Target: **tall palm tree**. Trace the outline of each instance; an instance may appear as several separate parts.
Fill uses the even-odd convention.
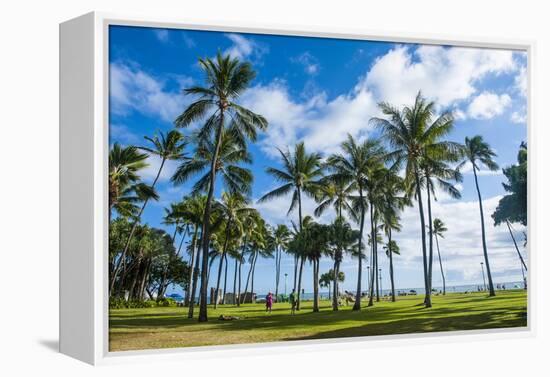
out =
[[[292,192],[292,197],[290,206],[287,215],[298,207],[298,229],[302,230],[303,223],[302,202],[302,193],[313,198],[318,191],[319,181],[323,173],[323,168],[321,162],[321,155],[317,153],[307,153],[304,142],[296,144],[293,154],[288,150],[284,152],[279,149],[283,165],[283,169],[268,167],[265,171],[271,175],[278,181],[282,183],[281,186],[269,192],[259,199],[259,203],[265,202],[288,194]],[[297,311],[300,307],[300,293],[298,287],[297,296]],[[296,260],[300,265],[301,272],[304,259]],[[298,276],[298,282],[301,282],[301,273]],[[296,289],[296,278],[294,289]]]
[[[153,148],[145,147],[140,147],[138,148],[145,151],[160,158],[160,164],[156,175],[150,187],[153,190],[161,174],[167,160],[180,160],[184,158],[184,150],[186,143],[184,136],[178,130],[173,130],[165,134],[161,132],[152,138],[146,136],[145,139],[153,144]],[[122,265],[122,261],[125,257],[129,246],[142,215],[150,198],[146,198],[137,214],[121,256],[113,273],[110,289],[112,292],[118,274]]]
[[[219,52],[214,59],[207,58],[199,59],[199,64],[206,77],[206,86],[195,86],[185,89],[186,94],[196,97],[196,99],[175,121],[176,127],[186,127],[207,117],[197,136],[202,140],[213,140],[213,150],[207,187],[207,200],[203,220],[202,241],[203,263],[201,286],[201,300],[199,318],[199,322],[207,321],[207,285],[206,276],[208,264],[208,248],[210,240],[210,226],[209,219],[214,194],[220,148],[226,128],[244,145],[247,139],[256,140],[258,130],[266,130],[268,121],[263,117],[241,106],[237,102],[240,96],[250,85],[255,76],[251,64],[247,62],[241,62],[236,58],[232,58],[228,53],[225,57]]]
[[[443,221],[438,218],[435,218],[433,222],[433,234],[435,238],[436,242],[437,249],[440,268],[441,272],[443,288],[443,295],[447,294],[446,293],[446,284],[444,271],[443,269],[441,256],[439,247],[438,238],[438,237],[443,238],[444,238],[443,233],[447,231],[447,229]]]
[[[355,303],[352,310],[360,310],[361,306],[361,283],[363,251],[362,252],[365,215],[367,207],[365,190],[370,179],[370,175],[373,168],[378,166],[384,158],[386,153],[379,141],[374,139],[368,139],[359,144],[350,134],[347,140],[341,144],[343,154],[334,154],[329,157],[327,161],[329,168],[332,172],[330,176],[332,180],[340,180],[352,186],[352,190],[358,192],[358,197],[355,204],[360,222],[358,245],[358,277]]]
[[[280,273],[282,254],[287,248],[290,237],[290,231],[286,225],[282,224],[278,224],[276,228],[273,231],[273,245],[275,248],[275,261],[276,273],[275,290],[275,294],[276,300],[278,296],[280,277]]]
[[[433,239],[434,237],[432,215],[432,199],[437,201],[435,189],[436,185],[446,194],[455,199],[461,199],[461,192],[455,187],[451,181],[458,182],[462,182],[462,175],[458,169],[449,167],[447,162],[454,162],[458,161],[461,153],[457,153],[453,150],[447,150],[438,152],[436,156],[425,155],[421,162],[421,183],[425,185],[427,195],[428,219],[429,224],[428,229],[429,240],[428,275],[429,289],[432,290],[433,252]],[[414,184],[410,184],[413,190]]]
[[[325,179],[321,179],[319,183],[320,183],[315,199],[318,204],[314,211],[315,217],[321,217],[331,205],[335,211],[337,216],[340,217],[344,215],[344,210],[348,217],[355,221],[359,220],[352,206],[352,201],[355,194],[353,191],[353,185],[347,185],[340,181],[330,181],[330,177],[326,177]]]
[[[372,117],[371,121],[377,128],[381,129],[393,150],[390,155],[398,166],[405,162],[405,174],[408,185],[414,182],[420,219],[420,225],[422,248],[425,293],[425,307],[431,307],[431,295],[428,277],[428,260],[426,240],[426,224],[422,199],[421,166],[422,159],[427,155],[436,156],[440,153],[449,151],[456,152],[460,150],[459,144],[443,140],[441,140],[453,130],[453,118],[451,114],[446,112],[442,114],[433,121],[435,103],[427,101],[419,92],[416,97],[413,107],[405,107],[402,111],[386,102],[379,105],[383,113],[388,119]]]
[[[473,171],[478,197],[482,237],[482,243],[489,288],[489,296],[495,296],[495,292],[492,279],[489,262],[486,240],[484,218],[482,201],[477,174],[477,173],[483,165],[490,170],[495,171],[499,169],[498,165],[493,159],[496,155],[487,142],[483,140],[482,136],[478,135],[471,138],[466,137],[463,152],[465,159],[459,164],[458,169],[462,168],[467,163],[471,163]]]

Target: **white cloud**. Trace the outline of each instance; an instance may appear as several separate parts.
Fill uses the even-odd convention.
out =
[[[309,75],[313,76],[319,73],[321,67],[319,62],[317,58],[310,53],[306,51],[298,56],[291,58],[292,62],[300,64],[304,67],[304,72]]]
[[[235,58],[242,59],[248,59],[259,60],[267,51],[267,47],[263,45],[256,43],[253,39],[244,37],[243,35],[237,34],[226,34],[226,36],[232,43],[232,45],[222,53],[228,54]]]
[[[196,42],[187,34],[188,33],[182,32],[182,38],[186,47],[190,49],[195,47],[196,46]]]
[[[131,131],[130,128],[125,125],[121,124],[110,124],[109,129],[109,135],[111,139],[116,141],[125,145],[137,145],[144,140],[142,139]]]
[[[396,47],[383,56],[378,58],[366,77],[365,84],[371,88],[380,100],[387,101],[397,106],[408,105],[420,89],[426,97],[434,100],[444,108],[458,101],[466,100],[476,92],[475,82],[490,74],[498,74],[515,71],[516,67],[512,52],[499,50],[433,46],[424,45],[415,49],[405,46]]]
[[[516,89],[518,90],[523,97],[526,97],[527,89],[527,71],[526,66],[521,66],[518,73],[515,78],[514,81]]]
[[[169,40],[169,34],[168,30],[164,29],[154,29],[153,31],[158,40],[162,42],[168,42]]]
[[[514,123],[521,124],[525,124],[527,120],[526,108],[524,107],[521,108],[521,109],[512,113],[511,116],[510,120]]]
[[[500,95],[490,92],[485,91],[474,98],[468,107],[467,111],[469,116],[476,119],[490,119],[503,113],[506,108],[510,106],[511,102],[511,97],[507,94],[502,94]]]
[[[183,111],[188,100],[181,93],[180,89],[173,91],[166,89],[166,81],[155,77],[132,64],[116,63],[110,64],[110,89],[111,109],[116,113],[120,115],[125,115],[131,111],[137,111],[143,114],[160,117],[164,121],[171,122]],[[176,82],[183,83],[181,76],[177,76]]]
[[[144,179],[150,183],[154,180],[158,173],[161,163],[161,158],[155,155],[150,155],[147,160],[149,166],[141,171],[141,175]],[[168,181],[173,175],[179,164],[177,161],[168,160],[165,163],[161,171],[158,181],[161,182]]]

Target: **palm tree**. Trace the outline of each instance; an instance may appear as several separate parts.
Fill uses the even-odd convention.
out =
[[[140,152],[135,146],[121,147],[119,143],[114,143],[109,153],[109,219],[111,219],[111,213],[113,208],[121,215],[127,217],[135,215],[138,212],[135,203],[140,200],[135,191],[141,187],[142,190],[147,188],[148,186],[139,183],[140,179],[138,172],[148,166],[146,162],[148,155]]]
[[[222,267],[226,258],[226,254],[232,238],[234,238],[242,232],[242,225],[240,221],[243,216],[251,213],[256,210],[247,206],[248,202],[240,193],[231,193],[224,192],[222,195],[222,199],[217,204],[217,208],[221,217],[224,222],[223,233],[219,237],[224,241],[220,251],[221,253],[218,268],[218,273],[217,282],[214,300],[214,308],[217,308],[218,296]]]
[[[341,146],[344,154],[335,154],[330,156],[327,161],[329,169],[333,172],[330,179],[334,181],[340,180],[352,186],[351,189],[359,193],[354,205],[358,210],[358,215],[360,222],[358,245],[358,277],[356,295],[356,299],[354,305],[353,310],[360,310],[361,306],[361,290],[362,260],[364,256],[362,251],[365,214],[367,206],[365,192],[368,181],[369,183],[372,169],[379,166],[385,155],[385,151],[378,140],[366,140],[359,144],[356,141],[350,134],[347,139]]]
[[[483,136],[478,135],[471,138],[466,137],[463,152],[465,159],[461,162],[457,168],[458,169],[462,168],[467,162],[471,163],[473,171],[478,197],[481,224],[482,238],[482,243],[489,288],[489,296],[495,296],[495,292],[491,274],[487,249],[486,240],[484,218],[482,201],[477,174],[481,166],[484,166],[493,172],[499,169],[498,165],[493,159],[497,154],[490,148],[489,144],[485,142],[482,137]]]
[[[166,161],[171,160],[180,160],[184,158],[183,152],[186,145],[184,136],[178,130],[172,130],[166,135],[160,131],[160,136],[156,135],[153,138],[147,137],[144,138],[153,144],[153,148],[145,147],[139,147],[139,149],[143,150],[149,153],[149,154],[158,156],[161,160],[159,168],[155,177],[150,187],[153,190],[161,174]],[[149,200],[148,196],[143,202],[141,208],[137,214],[121,256],[113,273],[110,290],[112,292],[118,274],[122,265],[122,261],[125,257],[129,246],[144,210]]]
[[[430,292],[432,291],[433,251],[433,242],[432,199],[437,201],[435,189],[436,184],[443,192],[455,199],[461,198],[461,192],[449,181],[462,182],[462,175],[458,169],[449,167],[446,162],[455,162],[459,160],[460,154],[453,150],[444,150],[438,151],[436,156],[425,155],[421,162],[421,184],[426,190],[427,195],[428,221],[429,248],[428,265],[428,280]],[[410,195],[414,195],[415,189],[415,185],[412,181],[409,188]]]
[[[315,197],[316,201],[319,205],[315,208],[314,213],[316,217],[320,217],[331,205],[339,217],[343,216],[343,212],[344,210],[350,219],[357,221],[357,215],[352,207],[352,199],[354,198],[353,185],[347,185],[340,181],[330,181],[330,176],[320,181],[320,185]]]
[[[444,238],[443,233],[447,231],[447,229],[443,221],[438,218],[435,218],[433,222],[433,234],[435,237],[440,267],[442,279],[443,289],[443,295],[447,294],[446,293],[446,284],[444,272],[442,264],[442,261],[440,252],[438,240],[438,237]]]
[[[425,300],[425,307],[431,307],[431,296],[428,272],[428,259],[426,243],[426,225],[422,199],[421,168],[422,159],[426,156],[437,156],[443,153],[451,152],[455,153],[461,149],[457,143],[441,140],[453,130],[453,118],[451,114],[446,112],[442,114],[432,122],[434,112],[435,103],[426,101],[419,91],[413,107],[405,107],[402,111],[387,103],[378,104],[382,111],[389,119],[379,118],[372,118],[371,122],[383,132],[393,150],[390,155],[398,166],[405,162],[405,171],[406,181],[408,185],[414,184],[418,203],[422,248],[424,279],[426,295]]]
[[[282,253],[287,249],[288,243],[290,239],[290,231],[286,225],[282,224],[278,224],[276,228],[272,231],[273,237],[273,245],[275,248],[275,265],[276,269],[275,296],[277,300],[278,294],[279,285],[280,277],[280,272]]]
[[[298,207],[298,230],[302,230],[303,223],[302,204],[302,193],[314,198],[318,190],[319,184],[318,180],[322,177],[323,169],[321,162],[321,155],[317,153],[307,153],[304,142],[296,144],[293,154],[288,150],[284,152],[280,150],[283,165],[283,169],[268,167],[265,171],[271,175],[283,185],[262,196],[258,201],[260,203],[286,195],[292,192],[291,204],[287,213],[287,215]],[[300,270],[301,272],[304,259],[295,259],[296,266],[300,263]],[[298,287],[297,296],[297,311],[300,307],[300,293]],[[298,282],[301,282],[301,273],[298,276]],[[295,277],[294,289],[296,289],[296,275]]]
[[[198,133],[199,140],[212,140],[213,150],[207,187],[207,200],[203,220],[202,241],[203,263],[201,286],[201,300],[199,318],[199,322],[207,321],[207,291],[206,270],[208,266],[208,248],[210,240],[210,228],[209,219],[214,194],[220,148],[226,128],[230,132],[244,145],[247,138],[254,141],[257,135],[257,130],[266,130],[268,121],[263,117],[241,106],[237,102],[238,98],[249,86],[255,75],[250,62],[241,62],[236,58],[232,58],[228,53],[225,57],[219,52],[214,59],[207,58],[199,59],[199,64],[206,76],[206,86],[195,86],[185,89],[186,94],[198,97],[175,121],[176,127],[186,127],[205,118],[208,118]]]

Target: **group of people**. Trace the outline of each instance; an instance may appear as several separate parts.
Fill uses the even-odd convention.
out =
[[[289,296],[289,302],[291,306],[291,314],[295,314],[297,304],[297,300],[295,291],[294,288]],[[266,305],[266,312],[270,313],[272,312],[273,302],[274,300],[273,295],[270,291],[266,297],[265,301]]]

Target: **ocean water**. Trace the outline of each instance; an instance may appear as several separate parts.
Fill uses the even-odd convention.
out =
[[[451,285],[446,287],[446,293],[452,293],[477,292],[479,288],[483,290],[483,285],[475,284],[471,284],[467,285]],[[513,289],[523,289],[523,282],[519,281],[512,282],[498,283],[498,286],[504,286],[506,290]],[[396,296],[401,292],[406,292],[408,293],[412,290],[416,291],[417,295],[423,295],[425,291],[423,287],[416,287],[412,288],[396,288]],[[313,300],[313,292],[304,292],[301,296],[302,299],[307,300]],[[321,300],[329,298],[329,293],[326,289],[319,292],[319,295]],[[387,289],[385,286],[380,292],[381,297],[382,296],[391,294],[391,289]],[[257,299],[264,298],[268,292],[257,292]],[[435,286],[433,287],[437,292],[442,291],[443,287],[441,286]],[[347,291],[348,293],[355,294],[355,291]],[[182,298],[174,298],[178,301],[182,301]],[[497,284],[495,282],[495,288],[498,292]],[[362,292],[365,294],[369,291],[366,290]],[[198,295],[195,300],[198,301]],[[211,300],[209,296],[207,300]],[[287,292],[288,295],[291,292]]]

